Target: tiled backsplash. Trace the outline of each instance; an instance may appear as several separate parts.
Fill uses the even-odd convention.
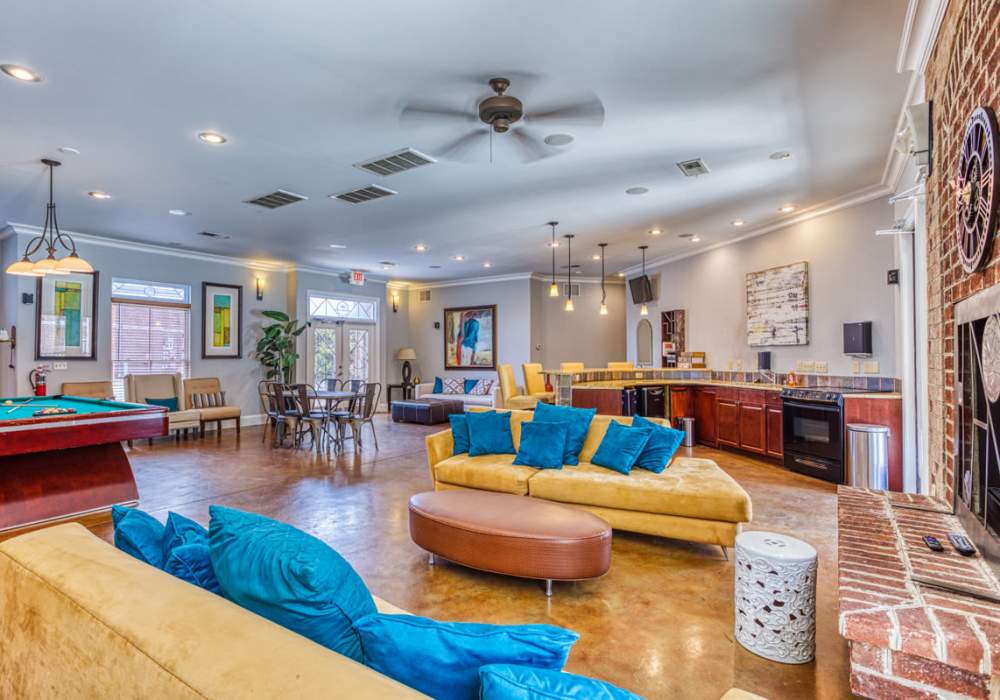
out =
[[[796,373],[796,382],[798,386],[807,387],[824,387],[862,389],[875,392],[898,392],[902,389],[900,380],[892,377],[814,374],[802,374]],[[712,371],[712,379],[719,381],[744,382],[753,382],[760,379],[760,371]],[[774,373],[774,383],[784,385],[787,381],[788,373]]]

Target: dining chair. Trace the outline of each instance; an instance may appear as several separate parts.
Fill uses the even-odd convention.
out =
[[[322,405],[318,397],[315,387],[310,384],[297,384],[290,387],[296,406],[298,425],[295,435],[295,445],[299,448],[303,434],[307,428],[311,438],[313,449],[320,449],[323,444],[323,438],[326,433],[328,417],[328,413]]]
[[[268,380],[260,380],[257,385],[257,390],[262,412],[265,420],[262,435],[262,443],[266,441],[268,432],[276,429],[279,418],[278,412],[272,409],[268,386],[271,382]]]
[[[363,394],[357,403],[357,409],[349,419],[354,443],[356,450],[361,448],[362,429],[366,423],[370,426],[376,450],[379,448],[373,419],[377,408],[382,386],[377,382],[370,382],[365,384]]]
[[[265,385],[268,401],[268,415],[274,417],[275,427],[275,437],[277,441],[277,446],[283,446],[286,434],[290,431],[294,442],[297,435],[299,414],[291,391],[291,387],[281,382],[270,381]],[[276,441],[272,438],[272,446]]]

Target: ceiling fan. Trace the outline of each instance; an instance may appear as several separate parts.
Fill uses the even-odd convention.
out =
[[[530,162],[554,155],[555,151],[536,135],[529,132],[526,125],[564,123],[573,123],[590,126],[602,126],[604,119],[604,106],[593,93],[582,99],[526,110],[521,100],[507,92],[512,82],[508,78],[494,77],[487,82],[494,94],[479,102],[476,113],[444,106],[412,104],[403,109],[401,119],[405,121],[425,120],[439,123],[443,120],[471,123],[480,122],[489,128],[476,128],[455,139],[437,152],[443,157],[459,158],[485,137],[490,137],[490,161],[493,155],[493,134],[509,134],[509,138],[518,146],[518,155],[523,162]]]

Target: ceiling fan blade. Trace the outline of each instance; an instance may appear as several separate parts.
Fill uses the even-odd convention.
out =
[[[405,106],[400,115],[400,122],[435,122],[439,123],[443,120],[462,121],[471,123],[479,120],[476,116],[467,111],[444,106],[424,105],[414,105]]]
[[[522,162],[532,162],[549,157],[554,154],[543,142],[530,134],[523,128],[510,130],[509,135],[517,146]]]
[[[437,151],[440,157],[456,160],[462,160],[476,142],[487,136],[489,132],[483,129],[476,129],[461,136]]]
[[[554,105],[542,106],[537,109],[528,109],[524,119],[531,122],[552,121],[570,122],[596,126],[600,126],[604,123],[605,111],[602,102],[595,95],[584,100]]]

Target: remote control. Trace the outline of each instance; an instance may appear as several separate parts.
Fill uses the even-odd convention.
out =
[[[976,550],[966,536],[958,533],[949,533],[948,538],[955,550],[963,556],[973,556],[976,554]]]
[[[944,551],[944,548],[940,541],[934,536],[927,535],[922,537],[923,541],[928,548],[936,552],[940,552]]]

